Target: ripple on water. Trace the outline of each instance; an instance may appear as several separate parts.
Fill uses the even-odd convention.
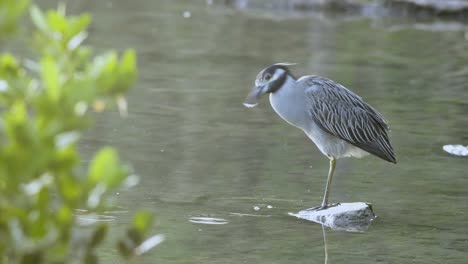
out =
[[[82,209],[75,209],[73,214],[77,217],[78,224],[86,226],[86,225],[90,225],[94,224],[98,222],[111,222],[116,220],[118,215],[125,214],[129,212],[125,210],[116,210],[106,211],[100,214],[99,214]]]
[[[208,217],[190,217],[189,220],[190,222],[195,223],[201,224],[216,225],[222,225],[230,223],[226,220],[227,219]]]

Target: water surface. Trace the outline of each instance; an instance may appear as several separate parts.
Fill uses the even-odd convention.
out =
[[[339,160],[331,191],[331,202],[371,202],[378,217],[366,233],[354,233],[326,230],[330,263],[468,263],[468,181],[466,159],[450,156],[441,149],[446,144],[468,144],[468,108],[468,46],[463,25],[450,31],[427,30],[419,24],[390,18],[343,18],[339,15],[320,17],[305,13],[253,10],[237,10],[221,5],[210,6],[203,1],[82,1],[70,2],[69,7],[73,12],[90,11],[94,17],[90,41],[98,50],[134,48],[138,51],[140,75],[138,84],[129,95],[130,117],[121,120],[115,111],[100,116],[97,125],[86,137],[81,150],[90,155],[97,147],[109,144],[116,145],[142,178],[139,187],[112,196],[120,212],[113,223],[116,237],[120,227],[128,223],[135,208],[147,208],[154,211],[157,220],[153,232],[165,234],[166,240],[138,263],[324,263],[323,227],[286,215],[320,204],[328,167],[328,159],[321,154],[302,132],[286,124],[272,111],[266,99],[255,109],[243,108],[242,102],[259,70],[270,63],[286,61],[299,63],[291,69],[298,75],[317,74],[336,80],[357,93],[381,112],[388,120],[392,129],[391,137],[399,162],[395,165],[373,157]],[[118,255],[110,243],[101,250],[105,263],[119,263]]]

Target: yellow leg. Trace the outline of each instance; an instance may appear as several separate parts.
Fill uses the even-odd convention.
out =
[[[330,161],[329,172],[324,194],[323,199],[321,206],[322,209],[327,208],[328,204],[328,200],[332,179],[334,172],[336,164],[336,159],[333,157],[329,157]]]

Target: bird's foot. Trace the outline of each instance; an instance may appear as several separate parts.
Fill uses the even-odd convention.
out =
[[[309,210],[314,211],[318,211],[327,209],[333,207],[339,206],[341,204],[339,203],[331,203],[333,204],[328,204],[315,207],[308,209]]]

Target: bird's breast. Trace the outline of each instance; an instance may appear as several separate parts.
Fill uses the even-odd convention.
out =
[[[276,92],[271,94],[270,95],[270,103],[275,112],[284,120],[289,123],[303,130],[307,130],[310,124],[310,121],[307,112],[307,105],[305,99],[305,95],[303,91],[288,91],[288,89],[281,89]]]

